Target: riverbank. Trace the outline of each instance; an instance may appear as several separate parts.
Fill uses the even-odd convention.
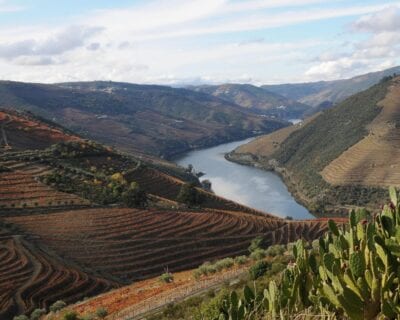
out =
[[[237,153],[233,150],[225,155],[225,159],[229,161],[243,165],[254,167],[268,172],[273,172],[277,174],[283,181],[291,194],[296,200],[299,203],[307,208],[310,212],[312,214],[318,217],[324,217],[316,212],[313,212],[312,207],[312,201],[296,187],[296,184],[293,180],[293,176],[286,168],[280,167],[273,161],[258,157],[254,155],[250,154],[241,154]]]
[[[183,157],[187,154],[194,151],[198,151],[215,147],[226,144],[244,140],[249,139],[253,139],[263,135],[268,134],[268,133],[257,131],[250,134],[246,132],[233,135],[228,138],[227,137],[215,136],[211,138],[198,141],[194,144],[187,144],[184,146],[180,146],[180,148],[175,150],[171,150],[160,156],[164,159],[171,162],[175,162],[179,159]]]
[[[268,172],[255,167],[246,166],[225,160],[225,154],[231,151],[239,146],[252,140],[253,138],[237,141],[210,148],[193,151],[188,153],[184,157],[175,160],[177,164],[186,167],[191,164],[197,172],[200,171],[206,174],[200,178],[202,181],[207,180],[211,181],[213,191],[217,195],[253,208],[279,216],[284,218],[288,216],[297,219],[310,219],[314,218],[305,207],[298,203],[292,196],[279,175],[274,172]]]
[[[322,210],[317,202],[313,199],[309,198],[305,192],[299,188],[300,183],[296,179],[294,174],[284,167],[280,167],[275,160],[257,156],[247,153],[238,153],[233,150],[225,155],[225,159],[234,163],[254,167],[269,172],[273,172],[280,176],[280,177],[285,184],[289,191],[296,201],[308,209],[311,214],[318,218],[335,217],[346,217],[349,210],[353,208],[349,206],[334,205],[336,206],[324,206]],[[374,208],[367,208],[372,210]]]

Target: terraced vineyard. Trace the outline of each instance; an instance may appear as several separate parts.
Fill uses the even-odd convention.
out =
[[[400,78],[397,78],[389,89],[387,96],[378,104],[382,109],[380,113],[369,126],[369,135],[350,148],[324,168],[322,175],[325,180],[334,185],[345,185],[354,184],[384,187],[393,186],[400,186]]]
[[[38,307],[46,307],[60,298],[69,301],[76,301],[82,299],[83,297],[93,295],[110,289],[117,286],[117,283],[89,275],[64,262],[45,253],[41,248],[37,247],[32,239],[27,239],[20,235],[0,229],[0,319],[11,319],[13,315],[18,313],[29,312]]]
[[[174,201],[179,193],[181,187],[184,183],[183,181],[163,173],[157,170],[147,167],[142,167],[133,171],[126,177],[128,181],[136,181],[147,193],[159,196]],[[276,218],[275,216],[247,207],[215,195],[212,193],[199,189],[203,197],[202,207],[214,209],[218,209],[244,212],[267,216],[271,218]]]
[[[77,206],[86,206],[90,204],[90,202],[73,194],[69,194],[57,191],[37,181],[32,174],[21,171],[12,171],[10,172],[4,172],[0,173],[0,206],[4,211],[25,208],[46,208],[66,206],[72,207]],[[39,173],[44,168],[38,168]],[[32,167],[30,170],[34,170]]]
[[[210,210],[200,212],[128,209],[106,209],[77,210],[47,215],[12,217],[6,218],[5,221],[14,224],[24,233],[39,237],[44,244],[66,259],[93,268],[122,282],[141,279],[161,274],[166,266],[171,270],[183,270],[195,267],[205,261],[223,257],[245,254],[250,241],[258,235],[265,236],[269,243],[286,243],[299,238],[314,239],[322,235],[326,227],[326,221],[289,222],[281,219],[274,219],[242,213],[226,211]]]
[[[159,276],[167,266],[170,271],[186,270],[196,267],[204,262],[225,257],[246,254],[251,240],[258,236],[263,236],[268,244],[291,242],[299,238],[312,239],[319,238],[326,229],[326,221],[287,221],[219,197],[200,188],[197,189],[204,201],[194,209],[189,209],[183,204],[176,201],[183,183],[190,182],[200,184],[195,176],[180,168],[154,161],[147,162],[143,157],[122,154],[92,141],[83,140],[65,133],[60,129],[26,117],[29,130],[24,130],[25,118],[18,114],[21,119],[15,140],[10,139],[8,122],[4,125],[7,141],[3,138],[3,147],[0,151],[0,319],[11,319],[14,315],[31,312],[36,307],[47,307],[57,300],[74,302],[138,280]],[[148,201],[141,209],[123,207],[132,205],[124,201],[124,195],[135,181],[147,194]],[[30,150],[30,134],[43,133]],[[7,121],[15,115],[11,114],[3,121]],[[46,131],[50,135],[46,141]],[[53,140],[54,135],[61,139]],[[107,202],[100,202],[107,197]]]
[[[372,211],[379,209],[381,199],[385,197],[388,186],[400,186],[400,76],[391,76],[383,79],[377,84],[366,90],[348,98],[335,106],[322,112],[312,120],[289,133],[290,128],[286,128],[251,142],[229,154],[229,159],[240,163],[258,165],[263,168],[277,171],[283,178],[294,196],[317,216],[329,216],[346,215],[350,208],[365,207]]]
[[[79,141],[81,139],[71,134],[66,133],[61,129],[56,126],[51,126],[47,123],[42,122],[35,119],[26,114],[22,116],[18,113],[7,110],[7,112],[0,110],[0,148],[19,150],[27,148],[32,149],[43,149],[48,147],[52,144],[62,141]]]

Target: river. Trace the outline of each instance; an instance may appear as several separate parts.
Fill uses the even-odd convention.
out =
[[[224,154],[231,151],[237,147],[252,140],[253,138],[228,143],[205,149],[193,151],[186,154],[180,158],[175,160],[177,164],[186,167],[191,164],[198,173],[200,171],[206,174],[199,180],[209,180],[212,184],[212,190],[218,195],[223,197],[262,211],[274,214],[281,217],[291,216],[295,219],[310,219],[314,218],[304,207],[296,202],[279,176],[272,172],[268,172],[257,168],[238,164],[228,161],[224,158]]]

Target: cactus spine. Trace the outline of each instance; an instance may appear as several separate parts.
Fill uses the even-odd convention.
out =
[[[329,232],[319,240],[318,252],[308,249],[306,243],[300,239],[293,247],[293,254],[297,262],[287,267],[284,271],[279,285],[272,280],[264,290],[262,295],[253,293],[251,289],[246,286],[243,299],[238,299],[237,295],[231,295],[226,311],[227,317],[222,319],[251,319],[255,307],[270,315],[273,319],[284,314],[288,315],[310,308],[318,312],[330,311],[336,313],[340,317],[356,320],[389,319],[400,318],[400,203],[398,195],[394,188],[389,188],[391,203],[383,208],[382,212],[373,219],[366,210],[362,209],[356,211],[352,210],[349,215],[349,223],[346,228],[338,227],[334,221],[328,221]]]

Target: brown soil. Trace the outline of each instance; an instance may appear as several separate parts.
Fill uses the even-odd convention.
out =
[[[383,108],[380,113],[368,127],[369,135],[350,148],[324,168],[321,174],[326,181],[334,185],[348,185],[353,184],[367,186],[377,186],[381,187],[394,186],[400,186],[400,78],[398,78],[389,89],[387,95],[378,105]]]
[[[299,129],[311,121],[320,114],[318,113],[299,123],[279,130],[267,135],[262,136],[254,140],[235,149],[234,153],[239,154],[250,154],[254,155],[258,157],[270,157],[279,148],[281,143],[291,134]]]

